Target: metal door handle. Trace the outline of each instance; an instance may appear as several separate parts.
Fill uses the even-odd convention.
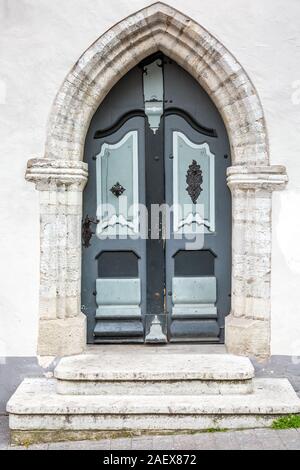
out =
[[[82,243],[85,248],[89,247],[90,245],[90,241],[94,233],[91,228],[91,224],[95,224],[95,225],[100,221],[96,220],[88,215],[87,214],[85,218],[82,222]]]

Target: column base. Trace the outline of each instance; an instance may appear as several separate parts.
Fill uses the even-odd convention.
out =
[[[231,314],[225,318],[225,344],[229,353],[248,356],[254,356],[260,359],[264,359],[270,356],[270,325],[268,321],[239,317],[235,317]]]
[[[44,320],[40,320],[39,326],[38,355],[45,356],[64,356],[68,355],[79,354],[85,350],[87,341],[86,332],[86,316],[81,313],[78,316],[64,319]]]

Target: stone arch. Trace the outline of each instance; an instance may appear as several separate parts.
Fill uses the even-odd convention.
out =
[[[189,17],[165,4],[158,2],[126,18],[106,32],[86,50],[65,79],[53,103],[47,131],[45,158],[29,160],[26,177],[30,181],[34,181],[41,192],[41,261],[39,353],[43,355],[79,353],[85,346],[84,316],[80,308],[80,260],[81,194],[87,178],[87,167],[82,161],[84,142],[90,121],[95,111],[114,84],[128,71],[148,55],[160,50],[174,60],[193,76],[206,91],[214,102],[223,118],[230,139],[233,165],[228,172],[228,181],[233,197],[233,260],[232,311],[227,320],[226,342],[228,349],[236,353],[264,356],[269,353],[270,333],[271,211],[271,194],[273,189],[283,188],[287,180],[284,167],[269,165],[268,139],[263,111],[258,95],[246,72],[228,50],[212,35]]]
[[[244,69],[226,48],[204,28],[180,12],[160,2],[152,5],[130,16],[114,26],[94,42],[83,54],[65,79],[56,97],[51,112],[47,135],[45,157],[51,159],[82,160],[83,147],[88,125],[95,111],[114,84],[129,70],[147,56],[159,50],[174,60],[192,75],[207,92],[215,103],[223,118],[230,137],[232,149],[232,159],[234,164],[269,164],[267,134],[261,103],[254,87]]]

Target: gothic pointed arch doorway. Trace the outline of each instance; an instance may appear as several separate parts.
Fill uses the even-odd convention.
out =
[[[119,81],[108,94],[94,115],[86,137],[84,160],[89,165],[89,178],[83,194],[83,220],[92,221],[94,232],[87,230],[87,240],[83,239],[82,266],[82,310],[88,318],[88,339],[89,343],[134,342],[160,343],[173,342],[223,342],[225,317],[230,313],[231,277],[231,210],[230,191],[226,183],[226,170],[230,165],[230,148],[226,130],[220,115],[209,97],[194,79],[171,59],[158,51],[138,64]],[[133,203],[143,205],[144,210],[134,215]],[[111,211],[106,213],[103,204],[110,204]]]
[[[158,51],[162,52],[191,74],[212,99],[224,121],[230,142],[232,166],[227,169],[227,182],[232,192],[232,263],[231,314],[227,316],[225,341],[229,351],[241,354],[268,355],[270,346],[271,219],[272,190],[285,188],[287,180],[285,168],[278,165],[270,165],[268,143],[264,114],[257,92],[244,69],[230,52],[212,35],[192,19],[172,8],[159,2],[139,11],[114,26],[91,45],[79,59],[65,79],[54,101],[49,120],[44,158],[31,159],[28,163],[26,179],[34,182],[41,195],[41,243],[40,310],[38,353],[42,355],[61,355],[78,353],[84,349],[86,344],[85,316],[81,311],[81,245],[82,191],[87,181],[88,167],[82,160],[87,131],[93,115],[107,94],[122,77],[146,57]]]

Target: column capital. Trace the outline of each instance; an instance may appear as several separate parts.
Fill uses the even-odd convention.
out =
[[[288,182],[288,178],[285,166],[280,165],[256,166],[249,166],[235,165],[227,168],[227,183],[231,190],[236,189],[246,190],[251,189],[263,189],[271,192],[275,190],[281,190],[285,188]]]
[[[77,190],[83,190],[88,177],[88,165],[81,161],[79,161],[38,158],[33,158],[28,161],[25,177],[27,181],[34,182],[38,190],[46,190],[53,185],[60,186],[60,185],[75,186]]]

